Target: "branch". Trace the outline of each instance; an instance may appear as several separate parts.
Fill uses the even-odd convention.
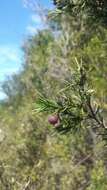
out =
[[[106,126],[104,125],[103,118],[101,119],[103,120],[99,119],[98,118],[96,112],[95,113],[91,104],[91,97],[88,97],[87,101],[87,105],[91,114],[91,117],[95,120],[97,124],[105,129],[106,129]],[[98,113],[98,112],[97,111],[97,113]]]
[[[28,186],[29,186],[31,181],[30,180],[29,178],[28,182],[27,182],[22,190],[27,190]]]

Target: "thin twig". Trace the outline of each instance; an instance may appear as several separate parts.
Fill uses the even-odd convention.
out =
[[[30,183],[31,182],[29,178],[28,182],[27,182],[22,190],[26,190],[30,184]]]

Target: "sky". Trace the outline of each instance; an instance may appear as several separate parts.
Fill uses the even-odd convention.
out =
[[[0,3],[0,86],[4,80],[5,80],[7,76],[11,76],[12,74],[20,72],[22,66],[23,60],[23,53],[21,47],[23,43],[24,39],[26,39],[28,35],[32,35],[37,32],[37,29],[42,28],[42,25],[41,20],[37,13],[37,10],[31,10],[35,7],[30,4],[28,5],[27,1],[29,1],[30,0],[15,0],[11,1],[7,0],[1,0]],[[52,8],[52,4],[51,0],[41,0],[41,4],[45,7],[48,8]],[[6,98],[1,88],[0,89],[0,99]],[[31,0],[31,1],[35,1],[37,4],[37,0]]]

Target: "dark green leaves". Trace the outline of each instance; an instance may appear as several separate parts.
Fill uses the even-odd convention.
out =
[[[58,109],[58,105],[55,101],[46,99],[47,98],[38,98],[40,99],[36,102],[35,107],[35,111],[37,112],[41,112],[48,111],[53,112]]]

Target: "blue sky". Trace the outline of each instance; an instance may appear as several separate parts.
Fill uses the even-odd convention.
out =
[[[11,1],[7,0],[1,0],[0,3],[0,83],[5,80],[6,76],[8,76],[12,75],[12,74],[20,71],[23,60],[23,53],[21,49],[22,43],[23,45],[23,41],[30,33],[30,35],[34,34],[37,30],[37,29],[42,27],[41,20],[36,11],[32,11],[29,5],[29,9],[27,6],[27,0],[15,0]],[[51,8],[52,4],[51,0],[41,0],[41,3],[47,8]],[[0,89],[0,99],[4,98],[5,97],[2,91]]]

